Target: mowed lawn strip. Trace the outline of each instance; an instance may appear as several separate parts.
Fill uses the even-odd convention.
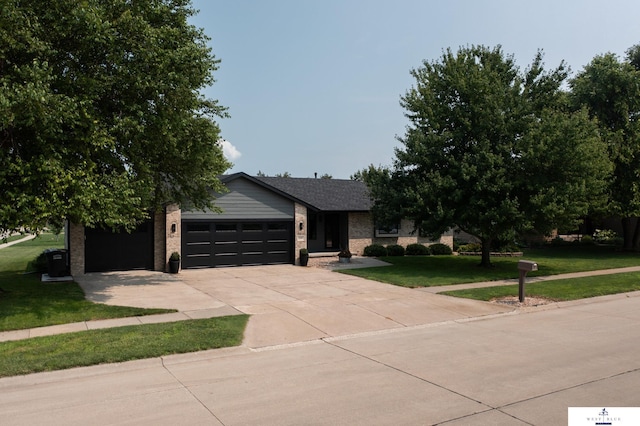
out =
[[[177,310],[165,309],[147,309],[130,307],[112,306],[94,303],[85,299],[84,292],[76,282],[41,283],[39,273],[33,273],[32,261],[46,248],[62,248],[65,237],[51,234],[43,234],[32,240],[13,245],[0,250],[0,331],[16,330],[85,321],[175,312]]]
[[[391,266],[345,270],[339,272],[391,284],[407,287],[428,287],[518,278],[517,262],[522,259],[537,261],[540,270],[527,274],[532,277],[586,271],[640,266],[640,254],[620,252],[611,247],[589,246],[571,246],[525,250],[523,257],[492,257],[492,268],[479,267],[480,258],[473,256],[422,256],[384,257],[379,259],[393,264]]]
[[[65,369],[75,367],[128,361],[233,346],[240,345],[249,315],[239,315],[199,320],[191,320],[169,323],[129,326],[107,329],[86,331],[0,343],[0,377],[10,376]]]
[[[628,292],[640,291],[640,272],[607,275],[557,280],[534,283],[525,283],[525,297],[541,297],[556,301],[567,301]],[[461,290],[446,291],[438,294],[486,301],[509,296],[518,296],[519,285],[509,285],[507,286],[500,286]]]

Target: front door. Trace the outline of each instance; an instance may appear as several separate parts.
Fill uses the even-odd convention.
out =
[[[325,214],[325,239],[325,249],[330,250],[334,250],[336,251],[340,249],[340,215],[336,213],[329,214]]]

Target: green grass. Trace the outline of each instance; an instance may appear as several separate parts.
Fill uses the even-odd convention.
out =
[[[248,315],[239,315],[200,320],[193,320],[170,323],[132,326],[72,333],[0,343],[0,377],[19,375],[78,367],[156,357],[239,345],[248,319]]]
[[[87,301],[81,288],[74,282],[44,283],[40,282],[40,274],[32,273],[32,262],[45,248],[59,248],[63,246],[64,237],[50,234],[44,234],[34,239],[8,247],[0,250],[0,331],[15,330],[75,322],[156,314],[176,311],[164,309],[147,309],[104,305]]]
[[[548,281],[536,283],[526,283],[525,288],[525,297],[542,297],[557,301],[566,301],[634,291],[640,290],[640,273],[623,273],[618,274]],[[502,286],[450,291],[439,293],[452,296],[486,301],[507,296],[518,296],[518,285]]]
[[[523,259],[532,260],[538,263],[540,271],[529,273],[529,276],[555,275],[565,273],[636,266],[640,266],[640,254],[619,252],[610,247],[588,246],[569,246],[530,250],[525,250],[523,258],[492,258],[493,267],[489,268],[479,267],[480,257],[454,256],[387,257],[380,259],[393,264],[393,266],[345,270],[339,272],[406,287],[424,287],[518,278],[517,261]]]

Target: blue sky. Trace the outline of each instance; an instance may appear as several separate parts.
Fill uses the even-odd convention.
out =
[[[193,6],[201,12],[190,21],[211,37],[210,45],[216,57],[221,60],[220,68],[214,75],[216,83],[204,91],[205,96],[215,99],[228,108],[231,117],[219,121],[223,137],[234,152],[232,173],[242,171],[254,176],[259,170],[269,175],[288,172],[297,177],[313,177],[315,172],[343,179],[370,165],[388,165],[392,163],[398,135],[403,135],[408,122],[399,103],[400,97],[414,84],[409,71],[422,65],[423,60],[438,60],[444,49],[476,44],[491,46],[501,44],[505,52],[513,55],[523,70],[528,66],[539,48],[544,51],[546,68],[557,67],[563,59],[576,74],[596,55],[611,51],[623,57],[627,48],[640,43],[640,3],[636,0],[548,0],[528,1],[506,0],[392,0],[193,0]]]

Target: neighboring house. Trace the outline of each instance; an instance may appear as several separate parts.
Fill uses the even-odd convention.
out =
[[[299,260],[299,249],[307,248],[310,253],[336,253],[341,249],[348,249],[354,254],[362,254],[365,247],[373,243],[406,245],[417,242],[427,244],[435,242],[414,233],[411,221],[405,221],[389,229],[376,229],[370,213],[371,203],[366,185],[362,182],[352,180],[272,177],[252,177],[242,172],[220,178],[230,192],[216,195],[215,205],[223,212],[181,210],[174,206],[169,206],[130,234],[88,229],[78,225],[70,225],[68,240],[72,274],[116,270],[144,269],[164,271],[171,253],[177,251],[181,253],[183,268],[194,268],[285,263],[294,264]],[[449,233],[437,241],[453,246],[453,235]]]

